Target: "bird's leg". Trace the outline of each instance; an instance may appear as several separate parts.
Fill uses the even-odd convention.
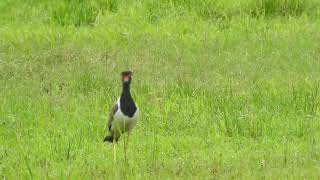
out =
[[[125,137],[123,137],[124,139],[124,154],[125,162],[127,162],[127,139],[125,135],[125,131],[121,134]],[[124,120],[123,126],[124,130],[126,129],[126,124]]]
[[[128,147],[129,141],[130,133],[129,131],[127,134],[127,149]]]
[[[122,134],[124,135],[124,153],[125,163],[127,160],[127,139],[125,135],[126,134]]]
[[[116,141],[114,137],[113,139],[113,150],[114,162],[116,162]]]
[[[128,149],[129,139],[130,132],[127,132],[127,135],[125,145],[125,158],[127,162],[127,153]]]
[[[126,135],[125,131],[123,134],[124,138],[124,154],[125,162],[127,162],[127,144],[128,138],[127,140],[125,133]],[[124,126],[126,130],[125,123],[124,125]]]

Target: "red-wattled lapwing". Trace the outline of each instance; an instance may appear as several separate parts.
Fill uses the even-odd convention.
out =
[[[128,136],[127,137],[127,143],[129,139],[129,133],[136,124],[137,122],[139,110],[134,101],[131,95],[130,90],[130,86],[132,79],[132,72],[130,71],[125,71],[121,73],[122,81],[122,92],[120,97],[117,102],[112,109],[109,118],[107,125],[110,134],[105,137],[103,141],[111,142],[113,143],[115,148],[115,144],[123,133],[127,132]],[[126,141],[124,141],[125,154],[126,156],[126,145]],[[114,149],[114,153],[115,153],[115,149]]]

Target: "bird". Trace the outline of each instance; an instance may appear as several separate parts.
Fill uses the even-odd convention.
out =
[[[127,133],[127,143],[125,139],[124,143],[125,153],[127,148],[126,148],[129,137],[130,131],[136,126],[138,119],[139,113],[139,109],[136,104],[131,94],[130,89],[133,73],[132,71],[128,70],[129,71],[125,71],[121,72],[122,90],[121,94],[117,101],[114,105],[109,115],[108,121],[107,124],[107,130],[109,131],[108,135],[104,137],[104,142],[110,142],[114,144],[114,152],[115,150],[115,145],[118,141],[121,135],[125,133]]]

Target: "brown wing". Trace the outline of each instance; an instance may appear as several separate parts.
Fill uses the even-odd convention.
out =
[[[118,104],[115,104],[113,107],[111,112],[110,113],[108,122],[107,127],[109,131],[111,130],[111,126],[114,118],[114,114],[117,112],[118,108]]]

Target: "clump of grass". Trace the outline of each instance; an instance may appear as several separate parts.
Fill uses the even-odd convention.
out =
[[[53,6],[52,14],[52,18],[53,22],[64,26],[73,25],[73,26],[92,25],[95,21],[98,14],[106,11],[115,12],[117,9],[117,2],[114,0],[97,0],[93,1],[77,0],[64,0],[57,5]]]
[[[201,18],[205,20],[226,20],[231,18],[238,17],[244,15],[248,15],[254,17],[264,17],[287,16],[300,16],[304,14],[313,15],[317,14],[314,7],[316,7],[320,4],[311,0],[302,1],[298,0],[269,0],[247,1],[239,2],[230,0],[228,1],[223,1],[201,0],[197,1],[187,0],[167,0],[161,1],[147,0],[142,2],[142,7],[146,10],[147,14],[146,15],[151,23],[154,23],[158,21],[164,16],[183,16],[190,15],[195,16]]]
[[[219,1],[205,0],[194,1],[190,0],[175,0],[171,2],[173,3],[175,7],[187,9],[187,11],[194,12],[200,17],[205,18],[203,19],[216,18],[220,18],[225,12],[223,12],[223,11],[225,7],[219,5]]]
[[[149,22],[153,24],[158,22],[161,17],[167,14],[168,14],[170,7],[169,2],[162,2],[154,0],[152,0],[144,3],[144,8],[146,13],[146,17]]]
[[[202,0],[198,1],[186,0],[176,0],[156,1],[150,0],[152,1],[145,1],[145,8],[147,11],[147,16],[149,17],[149,21],[153,23],[160,19],[162,16],[166,16],[170,15],[173,16],[177,16],[194,15],[199,17],[205,20],[220,19],[224,18],[230,13],[224,5],[226,4],[220,3],[218,2],[220,1]]]
[[[299,16],[305,13],[308,13],[309,1],[291,0],[260,0],[258,1],[254,1],[253,6],[249,13],[254,17],[267,16]]]
[[[305,113],[310,116],[313,115],[315,115],[319,108],[319,83],[316,84],[318,85],[312,85],[304,83],[303,86],[297,87],[293,86],[292,89],[292,104],[295,109],[298,113]]]

